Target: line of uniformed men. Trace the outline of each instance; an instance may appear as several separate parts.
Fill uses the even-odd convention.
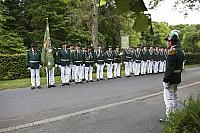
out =
[[[49,78],[48,87],[55,87],[54,71],[56,67],[59,67],[61,72],[61,78],[62,86],[69,85],[73,80],[76,84],[83,83],[84,79],[87,83],[90,82],[94,82],[92,75],[94,66],[96,66],[96,81],[104,80],[104,76],[103,73],[105,65],[107,69],[107,76],[108,80],[115,78],[121,78],[121,68],[122,62],[124,62],[125,72],[125,77],[131,77],[131,72],[136,76],[140,75],[163,72],[165,71],[166,55],[166,51],[162,48],[155,48],[151,47],[148,50],[146,46],[142,49],[138,48],[135,50],[131,48],[127,48],[121,53],[118,45],[114,51],[110,45],[107,51],[104,51],[101,46],[98,46],[98,50],[93,50],[93,47],[84,48],[80,48],[81,44],[79,42],[75,47],[72,45],[67,45],[66,43],[62,43],[60,49],[59,47],[55,55],[55,67],[48,71],[46,67],[47,78]],[[39,50],[37,50],[36,45],[32,45],[32,47],[27,53],[27,66],[29,70],[30,68],[31,74],[31,89],[35,89],[36,86],[40,90],[40,77],[39,70],[42,66],[41,61],[41,56]],[[114,75],[113,72],[113,66],[114,68]]]

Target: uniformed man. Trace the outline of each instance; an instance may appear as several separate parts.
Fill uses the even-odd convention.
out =
[[[159,60],[160,56],[159,58],[160,54],[159,47],[156,47],[155,51],[154,52],[154,66],[153,71],[155,74],[158,73],[159,67]]]
[[[134,74],[136,69],[135,56],[135,51],[137,51],[133,48],[132,47],[131,54],[132,57],[131,62],[131,69],[130,73],[133,73]]]
[[[169,118],[169,114],[177,110],[178,108],[177,88],[177,87],[181,82],[181,75],[183,68],[184,55],[179,46],[179,31],[177,30],[172,30],[169,34],[167,38],[165,39],[167,42],[168,53],[167,60],[167,64],[165,74],[163,79],[164,93],[164,100],[166,108],[166,118]],[[164,119],[160,119],[161,123],[163,120]]]
[[[27,68],[30,70],[31,74],[31,88],[32,90],[36,88],[37,87],[39,89],[41,89],[40,82],[40,69],[42,66],[41,60],[41,56],[40,52],[37,47],[35,43],[32,43],[31,45],[31,49],[27,50],[26,61]]]
[[[113,51],[111,46],[109,46],[107,51],[105,53],[105,58],[107,69],[107,76],[108,80],[113,79],[113,71],[112,73],[113,69],[113,64],[114,58]]]
[[[138,46],[135,52],[135,71],[134,75],[137,76],[139,76],[141,72],[141,60],[142,56],[141,58],[142,53],[141,55],[141,50]]]
[[[83,53],[80,48],[80,44],[78,43],[76,46],[76,50],[74,54],[74,58],[75,70],[75,82],[76,84],[80,83],[84,83],[82,82],[82,78],[83,64],[84,57]]]
[[[93,79],[92,75],[93,71],[94,59],[94,54],[93,50],[92,52],[93,48],[91,45],[89,48],[88,46],[88,50],[87,48],[85,54],[84,52],[84,57],[85,71],[85,75],[86,83],[90,82],[94,82]]]
[[[129,70],[133,68],[131,68],[132,64],[132,54],[129,47],[125,49],[124,52],[124,58],[125,72],[125,76],[127,77],[131,77],[130,72],[132,70]]]
[[[71,82],[75,82],[75,64],[73,64],[73,59],[71,59],[70,66],[70,80]],[[70,57],[74,57],[75,49],[74,45],[72,43],[70,46]]]
[[[147,59],[148,61],[149,52],[146,46],[144,46],[142,51],[141,54],[142,57],[140,58],[142,59],[141,64],[141,73],[142,75],[146,74],[147,70],[147,66],[148,64]]]
[[[81,66],[82,71],[81,78],[82,76],[82,81],[83,81],[87,80],[85,78],[85,62],[83,62],[82,68]],[[86,51],[86,47],[82,47],[81,52],[82,50],[83,55],[84,55]],[[79,44],[80,45],[81,45],[80,41]]]
[[[113,53],[114,53],[114,62],[113,60],[114,64],[114,78],[116,79],[117,78],[121,78],[120,74],[121,72],[121,54],[119,48],[119,46],[116,46],[116,48]]]
[[[98,47],[98,49],[99,50],[95,51],[95,57],[96,71],[96,77],[97,81],[102,80],[104,80],[103,73],[104,68],[105,64],[105,59],[104,50],[103,52],[102,48],[100,44]]]
[[[70,72],[71,72],[70,68],[71,58],[70,54],[70,50],[68,49],[69,45],[67,47],[66,43],[62,42],[64,43],[61,43],[61,48],[58,49],[57,58],[57,64],[59,65],[61,73],[61,78],[62,86],[69,85],[70,85],[69,80],[70,82]]]
[[[166,58],[165,57],[165,52],[163,48],[162,47],[158,50],[160,51],[160,55],[159,68],[159,72],[162,73],[164,72],[164,67]]]
[[[56,48],[51,49],[49,48],[46,49],[50,52],[52,49],[53,51],[54,63],[54,67],[51,69],[47,69],[49,68],[45,67],[46,71],[47,84],[48,88],[55,87],[56,87],[55,82],[54,71],[55,73],[55,67],[57,67],[56,58]]]
[[[150,47],[148,51],[149,51],[149,54],[147,62],[148,62],[147,72],[148,74],[152,74],[153,72],[154,56],[154,52],[153,47]]]
[[[185,64],[186,60],[184,58],[183,65],[183,71],[185,68]],[[184,49],[182,49],[182,51],[185,57],[185,53],[186,54]]]

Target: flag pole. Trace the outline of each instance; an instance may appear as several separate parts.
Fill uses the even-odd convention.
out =
[[[47,80],[48,84],[48,88],[49,86],[49,68],[47,66],[47,71],[48,75],[47,73],[48,78],[47,76],[48,82]],[[48,18],[46,18],[47,24],[47,26],[49,26],[48,22]],[[45,47],[45,49],[46,49],[46,48]],[[47,52],[47,51],[46,50],[46,52]]]

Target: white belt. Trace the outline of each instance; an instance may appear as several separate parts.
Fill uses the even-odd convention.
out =
[[[69,61],[69,59],[65,60],[67,59],[61,59],[61,61]]]
[[[105,61],[103,60],[96,60],[99,61]]]
[[[38,63],[40,61],[28,61],[31,63]]]
[[[74,61],[77,62],[83,62],[81,61]]]

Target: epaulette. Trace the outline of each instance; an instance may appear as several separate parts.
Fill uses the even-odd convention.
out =
[[[62,48],[57,48],[60,50]]]
[[[174,48],[172,48],[168,50],[168,55],[176,55],[176,49]]]
[[[30,50],[25,50],[28,52],[31,50],[29,49]]]

